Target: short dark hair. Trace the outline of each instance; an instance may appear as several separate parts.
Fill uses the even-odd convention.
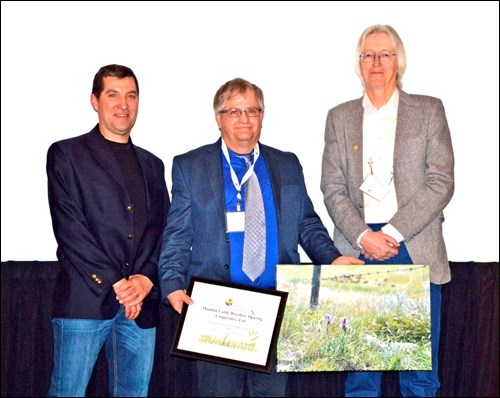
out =
[[[104,88],[104,84],[103,81],[105,77],[115,77],[121,79],[127,77],[132,77],[135,82],[137,90],[137,94],[139,95],[139,87],[137,79],[133,71],[128,67],[121,65],[112,64],[101,67],[96,74],[93,81],[92,92],[98,99]]]

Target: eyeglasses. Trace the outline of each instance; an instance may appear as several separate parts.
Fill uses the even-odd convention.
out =
[[[381,63],[388,63],[391,59],[393,56],[397,56],[399,54],[388,52],[390,51],[384,50],[383,51],[377,52],[370,51],[364,52],[359,55],[360,59],[365,63],[370,63],[375,61],[376,56],[378,56],[380,60]]]
[[[244,112],[246,113],[247,117],[256,117],[260,115],[260,114],[263,110],[259,108],[252,108],[242,109],[244,110],[237,108],[233,108],[225,110],[221,110],[217,113],[226,114],[232,118],[239,118],[242,114]]]

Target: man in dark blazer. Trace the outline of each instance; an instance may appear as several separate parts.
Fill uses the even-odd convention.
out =
[[[61,268],[55,287],[53,306],[54,364],[49,396],[83,396],[101,348],[105,344],[109,370],[109,396],[147,396],[153,361],[156,330],[159,320],[158,258],[161,244],[161,236],[170,202],[165,182],[163,162],[153,154],[134,145],[129,137],[138,113],[139,89],[136,77],[130,68],[119,65],[106,65],[95,74],[90,102],[98,114],[99,122],[89,133],[52,144],[47,155],[48,194],[53,227],[58,246],[57,255]]]
[[[174,157],[172,171],[172,203],[164,233],[159,265],[160,285],[163,297],[177,312],[181,311],[183,303],[193,304],[185,290],[194,276],[264,288],[276,289],[276,263],[300,264],[298,248],[299,243],[314,264],[363,264],[356,258],[341,256],[314,209],[307,192],[300,162],[294,154],[281,151],[259,143],[264,113],[264,100],[262,90],[248,81],[238,78],[221,85],[214,98],[215,118],[222,136],[217,142]],[[271,374],[202,361],[197,361],[199,396],[242,396],[245,389],[250,396],[285,396],[287,373],[277,373],[274,365]],[[256,176],[261,189],[265,215],[265,268],[256,279],[247,276],[242,266],[245,248],[245,215],[249,210],[245,205],[245,191],[253,172]]]

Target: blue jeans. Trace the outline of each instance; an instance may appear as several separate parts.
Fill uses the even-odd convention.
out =
[[[438,371],[438,353],[440,333],[441,311],[441,285],[431,284],[430,289],[431,322],[431,337],[432,367],[432,371],[409,371],[399,372],[399,378],[401,393],[403,397],[435,397],[440,386]],[[381,396],[381,384],[382,372],[348,372],[345,382],[345,397],[377,397]],[[364,260],[366,264],[413,264],[412,260],[403,241],[400,246],[398,255],[385,262],[371,261],[361,255],[360,259]],[[373,230],[379,229],[371,225]]]
[[[153,364],[156,333],[156,328],[142,329],[138,327],[135,321],[126,319],[124,315],[124,309],[122,305],[114,319],[106,320],[78,319],[56,318],[52,320],[54,339],[54,366],[48,396],[61,396],[70,397],[85,396],[88,383],[102,346],[105,344],[105,349],[109,372],[109,395],[113,397],[124,397],[147,396]]]

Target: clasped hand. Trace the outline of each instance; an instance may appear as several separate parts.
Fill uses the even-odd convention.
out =
[[[400,244],[395,239],[381,231],[368,231],[363,236],[360,242],[362,248],[361,253],[368,259],[374,261],[385,261],[397,255],[399,251]]]
[[[136,274],[138,275],[131,275],[128,279],[124,278],[114,284],[113,287],[116,295],[116,299],[125,306],[125,317],[132,320],[138,317],[142,308],[142,303],[144,299],[149,293],[154,285],[149,278],[143,275]]]

